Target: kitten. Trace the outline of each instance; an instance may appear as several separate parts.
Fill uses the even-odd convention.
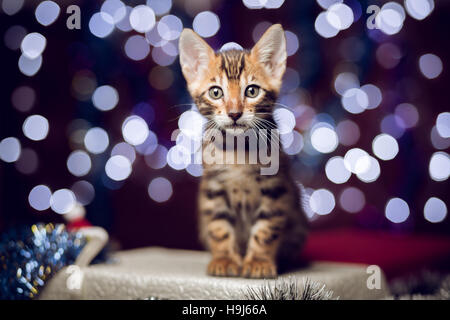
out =
[[[199,190],[198,203],[200,230],[201,239],[213,255],[207,269],[208,274],[215,276],[238,276],[254,278],[273,278],[277,276],[277,266],[280,259],[297,256],[306,236],[306,219],[301,207],[300,194],[297,186],[290,175],[288,157],[280,150],[279,159],[279,170],[273,175],[261,175],[260,170],[263,164],[218,163],[212,164],[205,162],[205,156],[203,152],[203,162],[204,170]],[[180,63],[190,93],[200,112],[212,127],[217,128],[224,134],[238,134],[238,129],[244,132],[252,130],[258,133],[262,128],[269,129],[276,126],[272,113],[286,67],[286,42],[283,28],[277,24],[270,27],[256,44],[251,51],[231,50],[216,52],[200,37],[190,29],[184,29],[179,39]],[[214,143],[214,139],[206,140],[204,145],[211,145],[219,152],[230,152],[220,144]],[[272,143],[279,142],[269,134]],[[245,150],[247,160],[249,150],[248,145]]]

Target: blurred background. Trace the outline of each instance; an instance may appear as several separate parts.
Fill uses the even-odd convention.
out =
[[[329,230],[343,227],[361,231],[380,230],[388,234],[444,236],[450,232],[448,215],[450,160],[447,152],[450,145],[449,45],[447,32],[450,28],[450,2],[427,0],[386,1],[290,0],[141,0],[131,1],[109,0],[70,1],[2,0],[0,10],[0,43],[2,70],[0,121],[0,232],[16,224],[43,222],[64,222],[63,215],[71,211],[77,202],[84,206],[90,223],[104,227],[117,245],[124,249],[153,245],[199,250],[196,227],[196,190],[203,168],[191,162],[196,152],[188,142],[200,121],[186,89],[179,65],[177,43],[182,28],[192,28],[216,50],[237,47],[251,48],[270,24],[281,23],[286,31],[288,57],[286,73],[277,111],[284,149],[291,156],[296,180],[304,185],[309,196],[306,209],[313,231]]]

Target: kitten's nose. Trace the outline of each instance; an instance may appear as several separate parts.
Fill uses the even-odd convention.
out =
[[[241,117],[242,113],[243,112],[231,112],[227,114],[229,115],[228,116],[235,122]]]

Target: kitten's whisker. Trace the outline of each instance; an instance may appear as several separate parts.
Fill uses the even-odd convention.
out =
[[[212,137],[214,132],[218,127],[217,123],[216,122],[211,120],[211,124],[209,126],[205,131],[206,131],[206,135],[203,138],[203,139],[205,142],[209,142],[209,141]]]
[[[265,128],[270,130],[275,129],[273,130],[278,130],[278,127],[274,124],[268,121],[264,121],[261,119],[255,118],[255,120],[259,123]]]
[[[259,134],[263,136],[263,140],[265,144],[266,147],[268,147],[268,141],[269,139],[263,128],[256,122],[254,122],[254,125],[259,129],[258,132],[258,136]]]
[[[277,134],[275,135],[271,134],[271,139],[275,139],[274,140],[278,145],[280,142],[279,135]],[[265,129],[271,130],[271,128],[266,127],[263,122],[259,121],[261,120],[257,118],[254,119],[258,122],[257,123],[259,122],[259,125],[263,127]],[[276,127],[273,129],[277,129]]]
[[[261,122],[265,123],[275,129],[277,129],[277,125],[274,123],[265,119],[264,119],[257,117],[255,118],[259,121],[263,121]]]

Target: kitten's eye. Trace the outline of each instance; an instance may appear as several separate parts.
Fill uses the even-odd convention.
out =
[[[209,94],[211,98],[216,100],[221,98],[223,96],[223,92],[221,88],[216,86],[209,88]]]
[[[245,96],[250,98],[254,98],[258,96],[260,89],[258,86],[254,85],[251,85],[247,87],[245,91]]]

